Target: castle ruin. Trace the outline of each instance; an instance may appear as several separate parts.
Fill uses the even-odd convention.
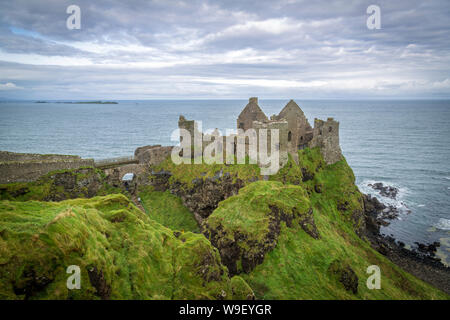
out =
[[[342,154],[339,142],[339,123],[332,118],[329,118],[325,121],[318,119],[314,119],[314,128],[312,128],[302,110],[295,101],[290,100],[278,115],[272,115],[269,119],[260,108],[258,104],[258,98],[252,97],[237,118],[237,130],[241,129],[245,132],[249,129],[253,129],[257,132],[262,129],[267,129],[270,135],[270,129],[279,129],[279,143],[276,147],[280,154],[280,167],[284,166],[288,159],[288,153],[292,156],[295,161],[298,161],[298,151],[307,147],[313,148],[319,147],[326,163],[332,164],[342,159]],[[191,141],[194,146],[194,134],[200,135],[200,139],[203,141],[204,134],[200,133],[194,120],[186,120],[184,116],[180,116],[178,124],[179,128],[189,131],[192,141]],[[226,155],[236,155],[236,138],[240,135],[232,135],[227,137],[218,137],[222,144],[226,140],[224,151]],[[246,154],[248,154],[248,146],[252,137],[245,137]],[[201,152],[205,151],[205,145],[203,145]],[[268,137],[268,144],[270,144],[270,137]]]

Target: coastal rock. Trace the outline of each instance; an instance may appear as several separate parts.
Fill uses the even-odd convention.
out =
[[[431,257],[434,257],[438,247],[440,247],[440,242],[434,242],[430,244],[425,244],[417,242],[414,243],[417,245],[417,250],[421,253]]]
[[[387,197],[392,199],[396,199],[397,195],[398,195],[399,189],[395,187],[391,186],[386,186],[382,184],[384,183],[378,182],[379,183],[369,184],[367,185],[375,190],[379,191],[379,194],[382,196]]]

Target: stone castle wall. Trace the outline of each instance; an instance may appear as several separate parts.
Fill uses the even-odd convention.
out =
[[[264,122],[269,121],[267,117],[258,105],[258,98],[254,97],[249,99],[249,102],[243,110],[238,117],[237,122],[237,128],[240,129],[247,130],[253,127],[253,122],[255,121]]]
[[[259,130],[263,129],[267,129],[267,151],[270,156],[272,151],[271,146],[271,130],[274,129],[278,130],[279,136],[279,142],[276,147],[279,152],[279,157],[280,166],[284,166],[287,162],[288,158],[288,133],[289,131],[288,122],[284,120],[279,121],[275,121],[263,122],[253,121],[253,127],[256,131],[259,137]],[[258,152],[259,150],[259,144],[258,146]]]
[[[314,126],[313,137],[309,145],[311,148],[316,147],[321,147],[321,152],[327,164],[332,164],[342,159],[342,152],[339,143],[339,123],[332,118],[329,118],[325,121],[318,119],[314,119]]]
[[[294,160],[298,159],[297,151],[308,147],[320,147],[323,156],[327,164],[332,164],[342,159],[342,154],[339,143],[339,123],[332,118],[330,118],[326,121],[315,119],[314,128],[312,128],[300,107],[291,99],[278,115],[273,115],[270,120],[265,115],[258,105],[258,98],[250,98],[248,103],[237,118],[237,129],[241,129],[245,132],[249,129],[255,129],[258,138],[259,129],[268,129],[268,133],[270,134],[270,129],[279,129],[279,144],[277,147],[280,152],[280,165],[282,166],[288,161],[288,154],[292,155]],[[197,132],[202,139],[203,152],[209,143],[203,141],[204,134],[198,131],[195,120],[187,120],[181,115],[178,125],[180,129],[185,129],[191,133],[191,146],[194,146],[194,133]],[[224,153],[228,155],[237,155],[236,150],[236,139],[237,135],[232,135],[228,137],[220,137],[224,147]],[[250,140],[247,136],[245,139],[245,154],[249,156],[249,146]],[[270,155],[270,135],[268,137],[268,152]],[[226,138],[231,138],[233,142],[229,145]]]
[[[41,160],[19,161],[8,161],[0,162],[0,184],[16,182],[31,182],[52,171],[70,169],[77,169],[81,167],[93,166],[95,162],[91,159],[83,159],[79,158],[60,160]]]
[[[166,159],[170,155],[173,148],[174,147],[170,146],[152,145],[154,146],[150,146],[140,147],[135,150],[134,158],[137,160],[139,164],[147,165],[157,165]]]
[[[297,104],[291,99],[286,106],[282,110],[278,115],[273,115],[270,119],[276,120],[280,120],[285,119],[288,123],[288,137],[287,142],[288,151],[293,154],[298,152],[298,150],[303,149],[309,145],[307,144],[311,141],[313,134],[313,130],[303,112]]]
[[[19,153],[4,151],[0,151],[0,162],[21,161],[47,161],[70,160],[80,160],[81,158],[75,155],[66,155],[50,154],[46,155],[29,153]]]

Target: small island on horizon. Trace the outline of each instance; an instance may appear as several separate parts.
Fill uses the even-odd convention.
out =
[[[37,100],[39,101],[35,101],[35,103],[54,103],[71,104],[118,104],[118,102],[114,101],[53,101]]]

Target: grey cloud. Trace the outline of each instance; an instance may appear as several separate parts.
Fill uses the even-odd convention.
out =
[[[155,97],[239,97],[258,92],[275,97],[300,94],[313,97],[332,96],[450,96],[450,4],[447,0],[421,1],[377,1],[382,13],[382,30],[370,30],[366,28],[366,8],[373,0],[299,1],[286,0],[278,1],[201,1],[106,1],[61,1],[51,0],[31,1],[0,1],[0,56],[5,62],[0,65],[0,83],[14,81],[32,98],[57,93],[67,97],[91,96],[114,93],[124,98]],[[66,7],[74,2],[82,9],[82,29],[70,31],[65,27]],[[25,58],[15,59],[15,54],[48,56],[50,65],[52,56],[60,56],[72,59],[59,61],[59,66],[44,66]],[[10,33],[10,26],[33,31],[42,35],[42,39]],[[278,85],[284,80],[293,82],[294,87]],[[273,89],[262,80],[273,81]],[[316,88],[315,83],[328,83]],[[15,90],[7,90],[12,96]]]

